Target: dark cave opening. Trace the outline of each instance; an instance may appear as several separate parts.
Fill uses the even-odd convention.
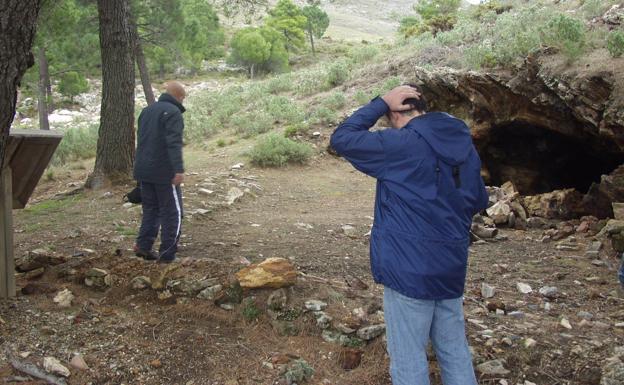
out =
[[[493,128],[485,138],[475,140],[486,174],[486,184],[499,186],[510,179],[516,186],[519,192],[524,195],[531,195],[549,192],[557,189],[574,188],[582,193],[586,193],[593,182],[600,182],[601,175],[608,174],[624,162],[624,154],[607,145],[600,147],[593,143],[572,137],[541,127],[531,125],[521,122],[514,122]]]

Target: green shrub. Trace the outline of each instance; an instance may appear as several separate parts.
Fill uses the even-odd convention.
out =
[[[397,87],[403,83],[399,77],[394,76],[385,80],[383,84],[379,93],[381,95]]]
[[[68,71],[62,75],[60,80],[59,87],[59,92],[64,96],[69,97],[72,102],[74,97],[89,90],[89,85],[86,78],[80,73],[73,71]]]
[[[246,138],[270,131],[273,127],[274,123],[274,119],[267,113],[263,111],[255,111],[253,112],[248,112],[235,114],[231,119],[231,124],[234,128],[236,133],[241,135]]]
[[[335,111],[338,110],[342,109],[345,105],[346,103],[346,99],[343,93],[337,92],[331,95],[323,100],[322,103],[323,106]]]
[[[586,42],[586,31],[583,22],[580,20],[566,15],[560,14],[551,19],[546,26],[544,33],[544,41],[550,45],[558,48],[572,61],[576,60],[583,52]]]
[[[297,93],[302,96],[306,96],[314,94],[323,91],[327,90],[328,83],[324,80],[327,78],[327,74],[321,69],[315,69],[313,70],[309,70],[303,71],[299,74],[297,79],[295,88]]]
[[[64,136],[54,154],[51,163],[54,165],[62,165],[72,161],[94,158],[96,154],[98,134],[98,125],[92,125],[87,127],[76,127],[67,129],[64,133]]]
[[[330,65],[327,72],[327,81],[330,87],[335,87],[341,85],[346,82],[349,78],[350,74],[350,70],[348,65],[343,61],[337,61]]]
[[[285,379],[288,384],[308,382],[314,374],[314,370],[304,359],[298,359],[289,365],[284,374]]]
[[[405,37],[413,36],[419,34],[418,32],[421,26],[421,18],[414,16],[408,16],[401,19],[399,23],[399,33]]]
[[[228,144],[226,142],[223,138],[219,138],[221,139],[218,139],[216,143],[217,147],[224,147]]]
[[[262,104],[262,109],[272,117],[276,121],[289,124],[298,123],[304,120],[305,114],[303,110],[294,102],[284,96],[272,96],[270,97],[265,97]]]
[[[292,91],[294,87],[294,82],[292,74],[283,74],[272,78],[266,82],[266,86],[267,92],[274,94],[278,94],[280,93]]]
[[[243,302],[243,306],[242,311],[243,317],[249,322],[255,321],[259,316],[260,316],[261,312],[258,308],[255,302],[256,301],[251,298],[246,298]]]
[[[322,106],[317,108],[311,112],[308,118],[309,123],[315,125],[328,125],[337,123],[338,117],[336,113],[330,109]]]
[[[617,57],[621,57],[624,52],[624,31],[619,30],[615,30],[610,32],[607,38],[607,48],[612,57],[616,58]]]
[[[363,105],[368,103],[372,98],[369,94],[361,90],[359,90],[355,93],[354,97],[355,101],[360,105]]]
[[[379,54],[379,49],[372,45],[359,45],[350,50],[350,55],[351,59],[354,64],[359,64],[371,61],[376,58]]]
[[[308,144],[296,142],[278,134],[269,134],[258,141],[249,154],[252,163],[262,167],[281,167],[287,164],[292,163],[304,164],[312,154],[312,149]]]
[[[299,134],[304,134],[308,132],[310,128],[309,124],[305,122],[303,122],[296,124],[287,126],[284,131],[284,136],[288,138],[291,138]]]
[[[582,4],[580,8],[581,13],[588,19],[591,19],[596,17],[601,16],[614,4],[618,3],[618,1],[608,0],[582,0],[581,2]]]

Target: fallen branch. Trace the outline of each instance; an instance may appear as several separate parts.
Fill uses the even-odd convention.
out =
[[[57,385],[67,385],[67,383],[62,379],[58,377],[50,375],[44,372],[36,366],[28,363],[19,361],[13,357],[10,361],[11,365],[17,370],[28,375],[45,381],[50,384]]]

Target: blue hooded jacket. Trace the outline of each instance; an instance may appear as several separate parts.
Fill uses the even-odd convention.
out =
[[[434,300],[458,298],[463,295],[466,274],[470,229],[473,215],[487,207],[488,197],[480,172],[481,162],[473,144],[469,129],[464,122],[446,113],[434,112],[424,114],[413,119],[403,129],[387,129],[373,132],[367,131],[390,109],[382,99],[376,97],[372,102],[361,108],[339,126],[331,136],[331,146],[358,170],[377,179],[375,214],[370,247],[372,273],[375,281],[411,298]]]

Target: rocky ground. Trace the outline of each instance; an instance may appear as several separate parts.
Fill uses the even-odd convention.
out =
[[[371,281],[368,263],[368,236],[372,220],[374,181],[354,171],[349,165],[322,152],[309,166],[276,170],[252,169],[239,154],[249,145],[244,141],[213,154],[189,150],[186,154],[189,173],[184,187],[186,208],[179,262],[167,267],[134,258],[130,250],[140,218],[139,207],[122,203],[123,193],[130,188],[93,192],[79,189],[87,172],[78,168],[60,173],[56,180],[42,182],[29,208],[15,213],[18,297],[0,304],[1,377],[6,381],[39,383],[14,366],[26,365],[67,384],[333,384],[390,384],[383,332],[382,290]],[[492,190],[492,199],[501,201],[489,215],[477,220],[474,229],[481,237],[471,248],[465,307],[468,333],[481,384],[621,384],[623,366],[620,358],[624,327],[624,300],[616,279],[617,258],[606,235],[596,235],[607,222],[589,218],[565,222],[530,217],[525,223],[507,190]],[[269,274],[268,285],[288,284],[286,288],[251,288]],[[435,385],[440,383],[434,355],[430,356]],[[248,267],[271,258],[261,273]],[[317,145],[322,148],[329,132],[324,132]],[[513,225],[521,230],[508,228],[511,213],[515,218]],[[613,233],[622,230],[612,221]]]

